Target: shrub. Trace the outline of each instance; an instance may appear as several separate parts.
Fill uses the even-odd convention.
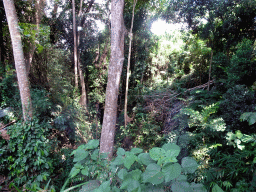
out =
[[[227,130],[230,131],[243,130],[244,133],[252,133],[255,126],[256,125],[247,126],[249,125],[245,122],[241,122],[240,119],[240,115],[245,112],[253,111],[255,104],[254,93],[247,88],[246,86],[242,85],[236,85],[235,87],[231,88],[223,95],[223,99],[220,103],[219,111],[221,116],[225,121],[227,125]]]
[[[14,179],[14,182],[18,185],[25,184],[23,183],[32,184],[33,182],[38,183],[45,181],[49,175],[53,173],[53,160],[51,157],[51,149],[53,142],[48,139],[47,138],[50,129],[49,124],[45,123],[41,123],[37,120],[35,120],[22,123],[16,123],[15,125],[8,127],[8,134],[10,135],[10,139],[6,148],[10,153],[4,153],[1,157],[1,161],[7,162],[6,166],[8,166],[9,174],[8,174],[10,179]]]
[[[237,84],[241,84],[252,85],[255,80],[255,70],[256,62],[252,61],[253,55],[253,45],[252,47],[253,42],[251,40],[245,39],[235,47],[237,48],[236,53],[232,56],[230,65],[227,69],[228,81],[230,87],[232,87]]]
[[[188,191],[206,191],[203,185],[194,182],[190,183],[187,182],[187,174],[195,172],[197,165],[196,161],[190,157],[184,157],[182,160],[181,165],[177,163],[177,156],[179,155],[180,149],[176,144],[168,143],[161,147],[155,147],[149,150],[149,153],[143,153],[143,150],[139,148],[134,148],[130,151],[126,151],[122,148],[118,148],[117,153],[117,157],[110,162],[105,159],[106,154],[99,154],[99,148],[98,150],[99,140],[91,140],[85,145],[81,145],[79,148],[72,152],[75,164],[71,171],[66,184],[71,180],[78,177],[83,177],[86,182],[65,190],[66,185],[63,186],[62,190],[67,191],[82,186],[81,191],[103,191],[107,192],[118,191],[126,191],[130,192],[135,191],[155,191],[159,192],[171,189],[173,192]]]

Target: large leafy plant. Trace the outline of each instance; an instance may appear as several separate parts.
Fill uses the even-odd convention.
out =
[[[20,185],[25,183],[29,184],[36,183],[39,187],[40,182],[46,181],[47,177],[53,172],[53,161],[50,155],[52,143],[47,137],[50,129],[49,124],[45,123],[39,123],[38,120],[34,120],[23,123],[18,123],[8,128],[8,134],[10,135],[10,139],[6,148],[10,152],[5,154],[0,158],[6,160],[6,165],[8,166],[9,174],[9,178],[12,178],[17,185]]]
[[[74,155],[74,160],[75,164],[71,171],[66,184],[72,179],[83,176],[87,182],[77,185],[65,190],[66,185],[63,186],[62,191],[67,191],[82,186],[80,191],[87,192],[106,191],[104,192],[117,191],[126,191],[130,192],[141,191],[163,191],[166,189],[170,189],[175,192],[186,191],[205,191],[204,186],[201,184],[187,182],[187,174],[195,172],[198,166],[195,160],[190,157],[184,157],[181,162],[181,166],[177,161],[177,157],[180,152],[180,147],[173,143],[168,143],[161,147],[155,147],[149,150],[149,153],[143,153],[143,150],[139,148],[134,148],[130,151],[126,151],[122,148],[118,148],[116,157],[110,163],[105,159],[107,154],[99,154],[99,148],[98,150],[99,140],[92,140],[85,145],[82,145],[71,154]]]

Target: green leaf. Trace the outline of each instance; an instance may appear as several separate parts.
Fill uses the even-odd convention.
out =
[[[132,180],[129,184],[127,188],[128,192],[141,192],[140,185],[140,183],[136,180]]]
[[[131,165],[136,161],[137,157],[137,156],[130,152],[128,154],[126,151],[126,154],[125,152],[126,156],[124,160],[124,166],[128,169],[130,169]]]
[[[118,156],[122,156],[125,155],[125,150],[122,148],[118,148],[117,153]]]
[[[207,192],[207,191],[203,184],[193,183],[195,182],[191,183],[191,188],[193,191],[194,192]]]
[[[156,161],[157,161],[164,158],[165,156],[165,150],[161,148],[155,147],[151,149],[150,149],[149,153],[151,158]]]
[[[98,147],[99,145],[99,140],[91,140],[85,145],[86,149],[94,149]]]
[[[93,192],[110,192],[111,191],[110,186],[110,181],[106,181],[102,183],[99,188],[94,190]]]
[[[224,192],[216,183],[212,189],[212,192]]]
[[[149,164],[146,169],[144,173],[142,175],[143,182],[146,183],[144,182],[149,182],[155,185],[160,184],[164,181],[164,176],[162,172],[161,171],[160,172],[161,168],[159,165],[155,164]]]
[[[186,183],[187,179],[187,176],[185,175],[180,175],[177,179],[176,177],[176,181],[185,181]]]
[[[79,163],[77,163],[73,166],[77,169],[82,169],[84,167]]]
[[[118,177],[123,180],[124,180],[124,179],[127,174],[128,173],[126,169],[121,169],[118,173]]]
[[[173,143],[166,143],[168,144],[164,144],[162,148],[166,151],[166,152],[171,151],[173,156],[177,157],[179,155],[180,151],[180,147],[177,145]]]
[[[98,159],[99,155],[99,149],[95,149],[92,154],[91,157],[91,159],[96,160]]]
[[[77,162],[85,159],[89,154],[89,152],[84,150],[85,149],[83,149],[76,151],[75,156],[75,158],[73,160],[73,162]]]
[[[191,157],[185,157],[182,159],[182,163],[181,164],[184,172],[190,173],[194,173],[198,166],[197,162]]]
[[[247,113],[243,113],[240,117],[240,120],[243,121],[248,121],[249,125],[253,125],[256,121],[256,113],[254,112],[245,112]]]
[[[139,161],[140,162],[145,165],[146,165],[146,166],[150,164],[155,163],[155,162],[150,156],[148,153],[142,153],[138,155],[138,159]]]
[[[129,171],[129,175],[135,180],[139,181],[141,179],[142,171],[138,169],[134,170],[133,169],[130,173]]]
[[[111,162],[111,165],[122,165],[124,162],[124,157],[120,156],[118,156],[113,160],[115,161]]]
[[[100,182],[97,180],[91,180],[89,181],[84,185],[83,186],[79,192],[92,192],[92,191],[100,186]]]
[[[143,152],[143,149],[137,148],[133,148],[132,147],[131,152],[135,154],[139,154]]]
[[[144,192],[165,192],[165,191],[162,187],[151,185],[153,184],[148,184],[146,185],[141,185],[141,191]]]
[[[75,169],[77,168],[73,167],[70,172],[69,177],[73,178],[74,177],[80,172],[80,169]]]
[[[122,189],[127,189],[128,186],[133,179],[131,178],[126,178],[122,183],[121,187],[119,188]]]
[[[174,163],[167,163],[162,167],[162,171],[164,174],[165,178],[165,182],[168,182],[178,177],[179,175],[180,177],[181,172],[181,168],[180,164],[176,163],[172,164]]]
[[[82,174],[88,176],[89,174],[89,169],[87,165],[86,167],[84,167],[81,171]]]
[[[191,192],[191,188],[189,183],[187,182],[182,181],[184,182],[182,182],[176,181],[171,184],[171,188],[172,192]]]
[[[160,162],[164,163],[173,162],[177,162],[177,159],[176,156],[177,158],[176,154],[177,150],[176,152],[174,151],[167,151],[165,155],[166,157]]]
[[[253,160],[253,163],[256,163],[256,155]]]

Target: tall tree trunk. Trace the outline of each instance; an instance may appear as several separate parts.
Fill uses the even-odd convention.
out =
[[[29,119],[29,117],[32,118],[32,107],[31,98],[30,94],[29,83],[26,72],[26,68],[24,60],[24,55],[22,47],[21,36],[19,30],[18,21],[13,0],[3,0],[7,19],[10,33],[12,42],[14,58],[15,62],[15,66],[17,73],[18,82],[20,93],[22,105],[23,113],[23,117],[25,121]]]
[[[132,19],[130,31],[129,35],[130,39],[129,46],[129,52],[128,59],[127,70],[126,83],[125,100],[124,113],[125,125],[125,129],[127,125],[127,121],[129,118],[127,114],[127,108],[128,92],[128,87],[129,79],[130,71],[129,73],[130,67],[130,63],[131,53],[132,37],[133,36],[132,32],[133,26],[134,16],[134,12],[137,1],[138,0],[134,0],[133,10]]]
[[[209,74],[208,87],[208,92],[210,89],[210,84],[211,74],[212,60],[213,54],[213,50],[212,48],[211,53],[210,63],[209,70]]]
[[[111,159],[113,154],[114,140],[116,122],[117,110],[117,104],[119,89],[120,79],[122,71],[123,64],[124,58],[124,39],[125,29],[123,17],[124,0],[111,0],[111,57],[108,72],[108,79],[106,91],[106,95],[104,115],[101,135],[100,144],[100,153],[108,153],[108,159]]]
[[[35,3],[35,21],[32,23],[35,23],[36,27],[36,38],[38,38],[39,34],[40,23],[41,21],[43,11],[42,10],[42,5],[44,2],[44,0],[36,0]],[[25,62],[27,74],[28,76],[29,74],[33,59],[36,48],[36,42],[34,41],[35,42],[30,42],[29,48],[30,46],[29,52],[24,55],[25,57]]]
[[[73,16],[73,27],[74,43],[74,65],[75,81],[75,88],[78,88],[78,73],[77,58],[77,39],[76,30],[77,32],[76,27],[76,21],[75,6],[75,0],[72,0],[72,4]]]
[[[81,66],[80,57],[79,53],[78,56],[78,68],[80,80],[80,82],[82,90],[82,94],[80,100],[79,104],[86,108],[87,108],[87,100],[86,89],[85,80]],[[79,21],[78,25],[80,26],[81,24],[82,10],[83,4],[83,0],[80,0],[80,7],[78,15]],[[81,32],[79,31],[78,30],[77,43],[78,48],[80,44],[80,36]]]
[[[56,38],[57,28],[56,24],[57,16],[58,6],[59,0],[55,0],[54,3],[54,7],[52,13],[52,18],[50,24],[50,41],[53,45],[54,44],[57,42]]]
[[[3,3],[4,2],[0,1],[0,10],[1,8],[0,13],[0,61],[2,66],[3,64],[3,68],[5,71],[5,66],[4,59],[5,61],[4,54],[5,56],[4,51],[4,47],[3,32],[3,24],[2,24],[4,17],[4,11],[1,9],[5,8],[3,7]]]

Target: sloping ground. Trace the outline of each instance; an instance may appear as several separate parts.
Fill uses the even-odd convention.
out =
[[[146,103],[145,110],[154,114],[155,114],[155,117],[156,121],[160,121],[164,122],[164,127],[163,125],[162,131],[165,135],[172,131],[178,129],[179,125],[179,119],[175,117],[174,119],[175,115],[179,114],[181,109],[189,104],[186,100],[187,98],[180,93],[171,90],[171,91],[161,93],[157,93],[150,95],[144,95],[144,99]],[[207,89],[208,85],[209,84],[213,84],[214,80],[211,81],[206,83],[186,90],[184,93],[190,92],[197,89]]]

